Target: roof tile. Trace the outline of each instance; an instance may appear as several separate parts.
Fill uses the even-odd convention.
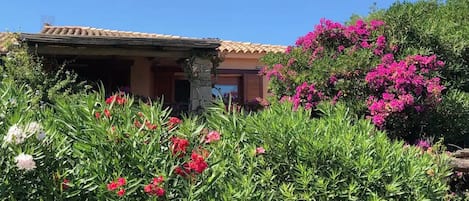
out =
[[[173,39],[198,39],[196,38],[185,37],[170,35],[135,32],[123,31],[112,30],[106,29],[101,29],[89,27],[75,26],[55,26],[45,25],[39,34],[59,35],[64,36],[96,37],[118,37],[141,38],[150,38]],[[221,40],[221,46],[217,48],[220,52],[229,53],[256,53],[279,52],[284,52],[287,46],[274,45],[262,44],[246,42],[238,42],[226,40]],[[5,50],[5,36],[7,33],[0,33],[0,53]]]

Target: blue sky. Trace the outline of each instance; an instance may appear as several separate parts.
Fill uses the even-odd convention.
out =
[[[37,33],[41,29],[43,22],[48,22],[54,25],[65,25],[86,26],[109,29],[166,34],[204,38],[208,37],[228,40],[285,45],[289,45],[294,43],[298,37],[303,35],[312,30],[314,25],[322,18],[326,18],[341,22],[347,21],[352,14],[367,15],[374,1],[378,8],[388,8],[395,0],[292,0],[256,0],[169,0],[82,0],[78,1],[58,0],[9,0],[2,3],[0,26],[0,31],[7,31]]]

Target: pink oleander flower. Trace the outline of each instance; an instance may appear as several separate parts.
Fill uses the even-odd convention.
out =
[[[262,147],[257,147],[255,151],[256,151],[256,155],[264,154],[265,153],[265,149]]]
[[[205,138],[205,143],[209,143],[220,140],[220,133],[216,131],[210,131]]]

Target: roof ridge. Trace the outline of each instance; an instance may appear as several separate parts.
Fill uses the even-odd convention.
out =
[[[102,31],[117,33],[133,34],[142,35],[150,35],[168,37],[180,38],[189,39],[214,39],[212,38],[203,38],[193,37],[174,35],[169,34],[153,33],[144,32],[132,31],[119,30],[113,29],[99,28],[87,26],[81,26],[61,25],[60,26],[54,25],[45,25],[42,27],[47,28],[72,28],[77,29],[75,28],[91,30]],[[259,43],[249,42],[243,41],[239,41],[227,40],[219,39],[220,41],[225,42],[239,43],[249,45],[269,46],[270,47],[284,47],[286,48],[288,46],[282,45],[269,44]]]
[[[277,52],[283,52],[288,46],[280,45],[267,44],[248,42],[226,40],[215,38],[201,38],[181,36],[167,34],[151,33],[140,32],[130,31],[126,31],[92,27],[86,26],[56,26],[45,24],[43,28],[40,33],[46,34],[59,35],[86,36],[108,36],[123,37],[146,38],[156,38],[179,39],[199,40],[210,39],[215,39],[220,41],[221,46],[217,49],[224,52],[247,53],[254,53]]]
[[[129,34],[144,35],[149,35],[158,36],[175,38],[190,39],[206,39],[208,38],[203,38],[191,37],[175,35],[168,34],[152,33],[145,32],[131,31],[118,30],[114,29],[99,28],[87,26],[78,26],[62,25],[58,26],[54,25],[44,25],[43,28],[65,28],[82,29],[98,31],[110,32],[115,33]],[[210,38],[208,39],[212,39],[214,38]]]
[[[283,45],[267,44],[263,43],[259,43],[249,42],[241,41],[225,40],[221,39],[222,42],[226,42],[239,43],[251,45],[255,45],[268,46],[283,47],[285,47],[285,48],[289,46]]]

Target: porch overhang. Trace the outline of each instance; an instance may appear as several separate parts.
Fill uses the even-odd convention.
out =
[[[73,55],[128,56],[161,57],[180,58],[189,58],[194,50],[210,52],[216,52],[221,43],[219,39],[199,39],[177,38],[140,38],[132,37],[88,36],[55,35],[47,34],[30,34],[24,33],[20,35],[20,39],[28,44],[39,54],[46,55]]]

